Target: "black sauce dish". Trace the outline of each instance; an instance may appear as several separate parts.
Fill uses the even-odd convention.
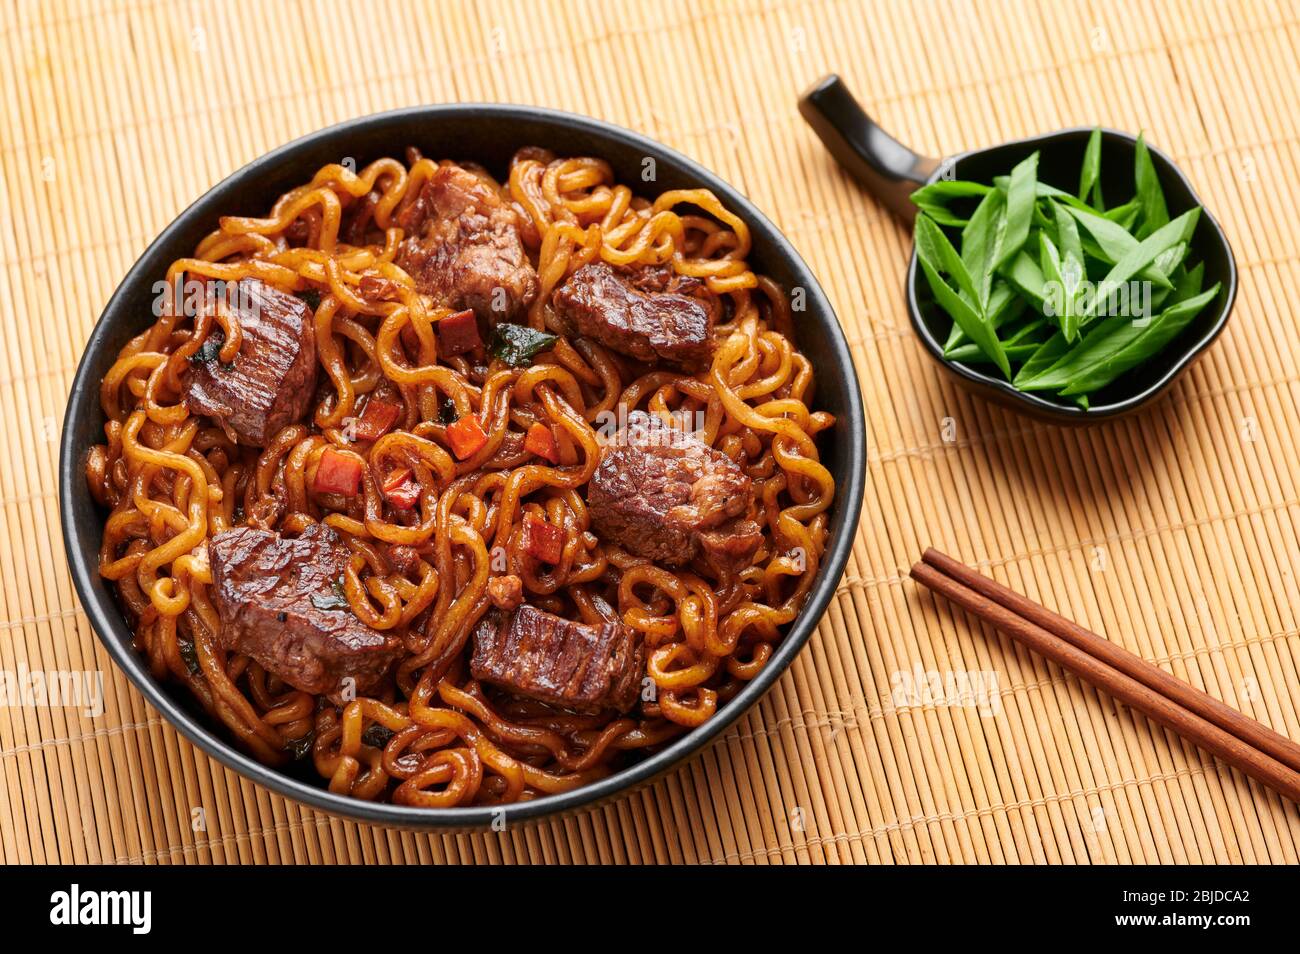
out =
[[[935,302],[913,250],[905,278],[909,318],[926,352],[965,388],[999,404],[1041,420],[1064,425],[1090,424],[1132,413],[1154,402],[1214,341],[1226,325],[1237,292],[1237,270],[1232,250],[1223,230],[1172,160],[1156,147],[1149,148],[1172,217],[1200,205],[1203,211],[1192,239],[1189,260],[1205,263],[1205,287],[1221,281],[1223,290],[1166,349],[1091,396],[1088,410],[1063,397],[1019,391],[997,373],[947,359],[943,346],[952,322]],[[810,88],[800,100],[800,111],[837,161],[884,206],[910,227],[917,211],[909,196],[920,187],[942,178],[990,182],[1038,149],[1040,181],[1068,190],[1078,183],[1080,166],[1091,128],[1073,128],[958,154],[942,160],[918,155],[883,131],[864,111],[840,78],[831,74]],[[1126,132],[1102,129],[1102,193],[1126,198],[1131,195],[1136,137]]]
[[[866,454],[865,413],[846,338],[823,291],[791,243],[740,193],[694,161],[643,136],[599,120],[542,108],[485,104],[458,104],[411,108],[356,119],[313,133],[259,158],[211,189],[167,227],[133,266],[99,318],[77,370],[65,416],[59,468],[61,518],[66,549],[77,592],[95,631],[118,665],[155,708],[188,739],[229,768],[278,793],[334,815],[399,828],[457,830],[521,822],[590,805],[626,794],[695,755],[769,691],[807,640],[831,601],[848,559],[863,498]],[[324,164],[352,159],[358,168],[381,156],[401,156],[408,145],[418,146],[426,155],[474,160],[503,177],[511,155],[522,145],[539,145],[563,154],[601,156],[610,162],[619,181],[640,183],[644,158],[654,157],[656,180],[641,187],[646,193],[705,186],[750,226],[753,237],[752,265],[787,288],[805,288],[807,307],[796,330],[799,345],[818,369],[815,400],[838,419],[819,446],[837,485],[826,553],[806,604],[764,670],[709,721],[637,763],[577,790],[505,806],[432,809],[372,803],[330,793],[306,764],[282,770],[265,766],[238,749],[179,687],[156,680],[132,645],[132,634],[113,595],[96,570],[106,513],[90,497],[83,471],[86,453],[104,437],[98,385],[122,346],[152,321],[153,286],[174,259],[187,255],[224,215],[262,215],[284,191],[308,180]]]

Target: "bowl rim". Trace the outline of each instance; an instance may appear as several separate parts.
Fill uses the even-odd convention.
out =
[[[865,488],[866,441],[865,416],[859,381],[844,331],[820,284],[790,241],[746,197],[700,163],[644,135],[597,118],[544,107],[493,103],[455,103],[407,107],[348,119],[301,136],[249,162],[203,193],[171,222],[138,257],[104,307],[83,350],[69,394],[61,438],[58,470],[61,532],[76,593],[96,635],[122,671],[166,721],[200,749],[237,774],[287,798],[334,816],[396,828],[451,831],[507,826],[584,808],[625,795],[698,754],[753,706],[781,677],[822,619],[838,587],[855,539]],[[371,802],[334,793],[259,762],[229,742],[218,726],[182,707],[148,671],[141,656],[130,646],[130,631],[119,608],[106,589],[96,590],[97,567],[79,557],[86,538],[92,536],[96,552],[103,526],[79,527],[71,501],[76,494],[87,494],[73,425],[78,397],[86,388],[99,389],[92,365],[101,361],[109,329],[127,319],[123,303],[134,285],[156,278],[145,267],[153,252],[207,211],[206,205],[224,199],[322,144],[370,126],[399,125],[416,119],[432,123],[468,114],[489,123],[525,119],[591,135],[594,145],[612,142],[662,158],[700,186],[711,189],[726,206],[769,240],[771,255],[784,260],[809,297],[808,313],[821,315],[817,331],[826,337],[835,366],[826,371],[846,376],[847,406],[838,411],[846,441],[847,479],[838,485],[834,507],[843,513],[838,535],[831,540],[806,603],[763,671],[709,720],[638,763],[571,791],[501,806],[425,808]]]
[[[1013,387],[1010,382],[949,359],[943,353],[943,344],[935,338],[921,317],[917,293],[919,279],[917,254],[913,245],[906,274],[906,297],[910,322],[928,354],[948,371],[1007,405],[1037,417],[1065,424],[1089,424],[1132,413],[1161,396],[1186,369],[1210,347],[1226,326],[1234,305],[1238,286],[1238,273],[1234,252],[1225,232],[1186,175],[1167,153],[1148,142],[1149,151],[1160,158],[1202,210],[1201,221],[1207,223],[1225,247],[1227,262],[1227,276],[1219,299],[1221,303],[1218,317],[1199,339],[1189,343],[1186,349],[1162,376],[1141,391],[1124,399],[1085,410],[1073,404],[1065,405],[1047,399],[1036,392],[1023,392]],[[1138,137],[1131,133],[1104,126],[1074,126],[1047,133],[996,143],[990,146],[968,150],[944,159],[926,181],[927,185],[939,179],[947,168],[978,154],[1008,147],[1027,146],[1071,135],[1088,134],[1100,128],[1103,138],[1118,138],[1136,144]]]

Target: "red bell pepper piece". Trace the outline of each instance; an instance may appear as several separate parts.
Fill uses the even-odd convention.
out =
[[[330,493],[354,496],[358,491],[362,473],[362,465],[359,460],[332,447],[327,447],[321,455],[312,483],[313,490],[318,493]]]
[[[548,426],[539,422],[532,424],[527,433],[524,443],[524,448],[529,452],[556,464],[559,459],[559,451],[553,433]]]
[[[402,414],[402,406],[372,397],[367,400],[363,413],[356,421],[353,433],[355,440],[370,441],[378,439],[390,429]]]
[[[382,485],[383,494],[390,504],[399,509],[412,509],[418,501],[421,489],[418,483],[413,479],[409,468],[401,467],[392,471]]]
[[[487,436],[483,430],[476,416],[469,414],[446,427],[446,434],[456,458],[462,460],[468,459],[478,452],[487,442]]]
[[[456,355],[472,351],[482,345],[478,330],[477,321],[473,310],[468,309],[448,316],[436,323],[436,329],[442,354],[448,356]]]
[[[529,514],[524,517],[524,549],[530,555],[540,560],[553,564],[559,563],[562,557],[565,536],[562,528]]]

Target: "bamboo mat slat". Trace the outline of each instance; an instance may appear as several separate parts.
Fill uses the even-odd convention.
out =
[[[0,862],[269,862],[1180,863],[1300,861],[1300,815],[1294,806],[911,587],[905,569],[929,543],[949,550],[1294,738],[1300,738],[1300,456],[1300,322],[1300,62],[1300,5],[1290,1],[1138,3],[1134,0],[879,2],[668,0],[651,4],[544,2],[386,4],[23,0],[0,8],[0,482],[0,670],[103,670],[106,711],[0,707]],[[431,836],[359,826],[303,809],[237,778],[178,737],[113,668],[74,597],[57,530],[56,453],[66,393],[81,349],[106,299],[145,244],[210,185],[270,148],[335,121],[398,106],[461,100],[532,102],[586,113],[637,129],[695,157],[750,195],[788,234],[826,286],[852,345],[867,406],[870,452],[864,513],[847,572],[815,637],[770,695],[700,758],[649,788],[598,810],[493,834]],[[1180,163],[1233,240],[1242,276],[1234,318],[1213,350],[1149,414],[1083,431],[1061,431],[983,404],[941,378],[909,331],[901,287],[910,238],[836,168],[794,110],[799,91],[828,70],[842,73],[886,129],[934,156],[1068,125],[1102,124],[1146,133]],[[911,673],[994,673],[999,691],[993,707],[898,693]]]

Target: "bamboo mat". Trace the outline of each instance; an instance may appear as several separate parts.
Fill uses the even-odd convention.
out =
[[[915,590],[904,573],[928,543],[942,547],[1300,740],[1300,571],[1299,330],[1300,7],[1293,3],[753,2],[418,4],[79,2],[5,4],[0,12],[0,446],[0,668],[103,670],[106,710],[0,708],[0,861],[149,863],[270,862],[1297,862],[1300,810]],[[74,597],[58,534],[55,460],[66,390],[89,330],[116,284],[150,239],[209,186],[264,151],[331,122],[398,106],[461,100],[532,102],[587,113],[642,131],[698,159],[749,194],[790,236],[824,284],[852,343],[867,407],[871,452],[863,519],[845,578],[817,634],[770,695],[699,759],[652,786],[602,809],[495,834],[429,836],[359,826],[308,811],[241,780],[177,736],[113,668]],[[1038,424],[969,397],[942,378],[910,334],[901,293],[909,237],[837,170],[794,110],[798,93],[827,70],[840,71],[886,129],[932,155],[1075,124],[1141,129],[1180,163],[1231,237],[1243,275],[1234,317],[1220,341],[1159,406],[1139,418],[1075,432]],[[972,700],[953,679],[996,679],[997,696]]]

